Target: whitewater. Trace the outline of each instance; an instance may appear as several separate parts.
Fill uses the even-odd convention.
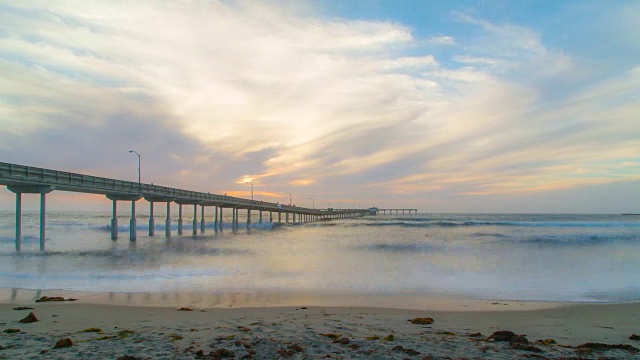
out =
[[[301,224],[269,225],[266,215],[263,224],[254,224],[233,234],[228,226],[222,234],[215,234],[211,220],[203,234],[191,236],[190,221],[185,221],[185,235],[165,239],[163,224],[156,225],[156,237],[149,237],[145,214],[138,215],[138,237],[136,243],[129,243],[127,226],[120,226],[120,239],[112,241],[108,230],[109,214],[93,212],[50,211],[47,220],[47,252],[39,252],[38,212],[26,212],[24,216],[22,253],[15,253],[13,211],[0,212],[0,287],[37,290],[50,289],[97,292],[190,292],[194,293],[229,292],[281,292],[300,291],[320,294],[431,295],[503,300],[616,302],[640,300],[640,217],[617,215],[498,214],[431,214],[375,216]],[[157,213],[155,223],[163,223],[163,214]],[[126,213],[119,224],[128,224]]]

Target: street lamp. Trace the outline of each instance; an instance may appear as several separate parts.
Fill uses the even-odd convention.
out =
[[[290,192],[286,192],[288,195],[289,193],[289,206],[291,206],[291,201],[292,203],[291,199],[291,195],[292,196]]]
[[[253,191],[253,183],[247,182],[246,183],[251,185],[251,200],[254,200]]]
[[[315,209],[315,203],[313,198],[309,198],[312,200],[312,208]]]
[[[129,150],[129,153],[133,153],[138,156],[138,182],[141,183],[141,156],[137,152],[133,150]]]
[[[329,201],[325,201],[328,203],[328,208],[331,208],[331,203]]]

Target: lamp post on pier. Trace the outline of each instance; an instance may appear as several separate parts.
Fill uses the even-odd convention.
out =
[[[331,204],[330,201],[327,200],[326,202],[328,203],[328,208],[331,208]]]
[[[309,198],[312,200],[312,208],[315,209],[315,203],[313,198]]]
[[[251,185],[251,200],[254,200],[254,196],[253,193],[254,195],[253,187],[253,183],[247,182],[246,183]]]
[[[141,158],[140,154],[133,150],[129,150],[129,153],[134,153],[138,158],[138,182],[141,183]]]
[[[290,207],[292,202],[291,198],[292,196],[290,192],[286,192],[288,195],[289,193],[289,205]]]

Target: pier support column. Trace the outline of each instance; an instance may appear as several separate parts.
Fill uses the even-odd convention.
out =
[[[262,210],[260,210],[259,213],[259,224],[262,224],[263,218],[262,214]]]
[[[221,232],[225,231],[223,229],[223,207],[220,207],[219,216],[219,228],[220,232]]]
[[[117,208],[117,200],[112,200],[112,209],[111,230],[111,239],[113,240],[117,240],[118,230]]]
[[[251,221],[251,209],[247,209],[247,221],[246,225],[248,230],[250,229]]]
[[[214,206],[214,229],[215,233],[218,233],[218,207],[216,206]]]
[[[168,238],[172,237],[171,236],[171,215],[170,217],[171,211],[171,202],[167,202],[166,216],[165,227],[165,236]]]
[[[148,232],[150,237],[153,237],[155,234],[154,211],[154,203],[152,202],[150,202],[150,209],[149,228],[149,232]]]
[[[135,243],[136,239],[137,232],[136,226],[137,228],[136,219],[136,215],[135,213],[136,209],[135,204],[136,200],[132,200],[131,203],[131,209],[130,230],[130,241]]]
[[[232,208],[232,232],[235,232],[236,230],[237,213],[237,209],[236,208]]]
[[[281,218],[281,212],[278,212],[278,223],[280,224],[282,223]]]
[[[41,193],[40,196],[41,196],[40,213],[40,251],[45,251],[45,234],[46,212],[46,193]]]
[[[193,217],[192,226],[193,224],[192,231],[192,235],[195,236],[197,235],[197,204],[194,204],[193,207],[194,211],[193,213]]]
[[[183,234],[183,217],[182,204],[178,204],[178,234],[181,235]]]
[[[273,218],[272,211],[269,211],[269,222],[272,223],[273,223]]]
[[[15,243],[16,251],[19,252],[21,251],[22,229],[22,193],[16,192],[16,222],[15,235],[16,233]]]
[[[201,234],[204,234],[205,232],[205,208],[203,204],[201,207],[201,217],[200,230]]]
[[[289,223],[289,213],[288,212],[284,214],[286,214],[286,223]]]
[[[296,213],[293,213],[292,216],[292,221],[295,225],[296,221]]]

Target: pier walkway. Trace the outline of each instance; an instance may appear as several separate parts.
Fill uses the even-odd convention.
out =
[[[391,215],[395,210],[395,214],[399,214],[400,210],[404,215],[406,210],[409,214],[417,214],[417,209],[377,209],[376,207],[375,213],[376,211],[376,215],[381,212],[383,213],[381,214],[386,214],[387,210]]]
[[[197,235],[198,223],[198,207],[201,207],[200,230],[204,234],[205,226],[205,207],[214,207],[214,228],[216,233],[223,231],[223,209],[230,209],[232,213],[231,227],[234,232],[239,226],[239,210],[247,210],[247,229],[251,224],[251,214],[255,211],[259,211],[259,222],[262,223],[263,212],[269,212],[269,222],[274,222],[273,214],[277,212],[277,222],[282,224],[282,214],[287,222],[306,222],[361,216],[369,213],[367,209],[313,209],[215,194],[180,189],[150,184],[126,181],[8,163],[0,162],[0,183],[16,194],[16,251],[20,251],[22,234],[22,194],[40,194],[40,250],[45,251],[46,227],[46,195],[54,190],[105,195],[112,202],[111,239],[116,240],[118,235],[117,201],[126,201],[131,203],[131,213],[129,239],[136,242],[136,201],[143,199],[150,203],[149,235],[154,237],[154,203],[166,203],[167,215],[165,222],[165,237],[171,237],[170,203],[178,203],[178,234],[183,235],[183,205],[193,206],[193,235]]]

